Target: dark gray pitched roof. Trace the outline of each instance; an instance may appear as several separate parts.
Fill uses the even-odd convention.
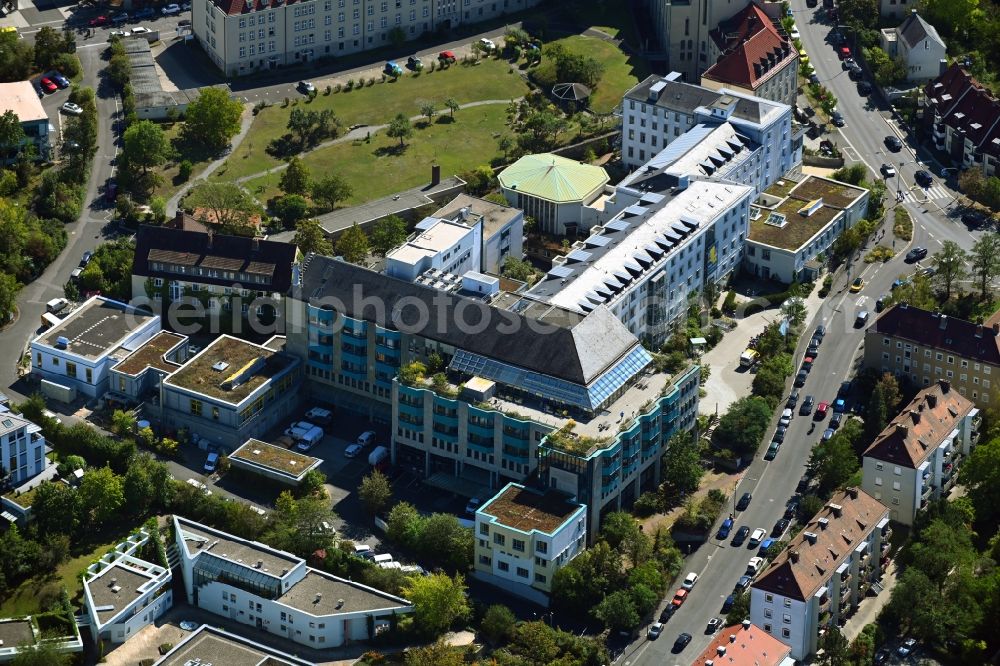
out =
[[[326,306],[351,318],[372,321],[381,326],[418,335],[524,369],[586,386],[636,345],[638,341],[610,311],[602,307],[583,318],[552,306],[542,306],[542,314],[529,316],[498,308],[479,300],[444,292],[425,286],[394,278],[329,257],[310,255],[305,262],[301,287],[292,287],[289,296],[319,306]],[[551,317],[545,310],[553,310]]]
[[[726,95],[714,90],[676,80],[667,80],[655,75],[651,75],[626,93],[626,98],[649,104],[650,90],[654,84],[663,81],[665,85],[658,95],[655,104],[659,107],[691,114],[697,107],[707,107]],[[738,96],[734,113],[735,117],[756,123],[760,122],[763,115],[760,103]]]
[[[943,44],[944,43],[933,26],[928,23],[915,12],[912,12],[904,21],[897,30],[900,35],[906,42],[909,48],[913,48],[928,36],[933,40]]]

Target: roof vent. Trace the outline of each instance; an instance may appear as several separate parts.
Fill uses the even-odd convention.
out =
[[[942,330],[946,329],[947,323],[947,315],[943,314],[941,314],[939,320],[939,328]]]
[[[824,517],[825,518],[819,518],[817,522],[822,530],[824,530],[828,527],[829,523],[828,519]]]
[[[859,489],[856,487],[851,487],[847,489],[848,495],[853,499],[858,499],[859,495]]]
[[[263,561],[262,559],[258,559],[256,563],[256,568],[259,569],[263,567]]]
[[[797,563],[799,560],[799,552],[794,550],[789,552],[789,557],[790,559],[793,563]]]
[[[64,349],[68,348],[69,342],[70,342],[68,338],[64,336],[59,336],[56,340],[56,348],[60,349]]]
[[[725,646],[724,645],[722,646],[718,646],[717,649],[717,653],[720,657],[725,655],[727,650]]]
[[[752,624],[750,620],[748,619],[744,619],[742,623],[741,623],[744,630],[749,630]]]
[[[828,506],[833,513],[836,517],[840,517],[842,515],[842,511],[843,507],[839,504],[832,503],[828,505]]]
[[[225,361],[219,361],[212,365],[212,369],[217,372],[221,372],[225,370],[229,367],[229,363]]]
[[[315,595],[314,602],[312,603],[317,604],[322,600],[322,592],[318,592]]]
[[[810,544],[815,545],[817,541],[817,534],[810,532],[804,532],[804,537],[808,540]]]
[[[339,598],[336,605],[336,609],[340,609],[344,606],[345,602],[344,598]]]

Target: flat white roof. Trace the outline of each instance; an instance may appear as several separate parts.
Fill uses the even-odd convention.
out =
[[[0,114],[9,110],[14,112],[22,123],[40,120],[47,120],[48,116],[43,107],[34,87],[30,81],[21,81],[8,83],[0,83]]]
[[[394,249],[387,254],[387,259],[409,264],[417,264],[422,258],[430,257],[446,251],[454,247],[473,231],[470,227],[445,220],[433,218],[426,218],[417,225],[417,234],[403,245]]]

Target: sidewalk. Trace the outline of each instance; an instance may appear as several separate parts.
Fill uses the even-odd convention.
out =
[[[877,597],[867,597],[860,603],[856,612],[845,624],[842,629],[843,636],[850,642],[858,636],[866,625],[875,622],[880,612],[888,603],[891,597],[891,593],[896,581],[897,574],[895,560],[891,560],[880,582],[884,589]]]

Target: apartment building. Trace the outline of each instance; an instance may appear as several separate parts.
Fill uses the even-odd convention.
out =
[[[885,428],[864,453],[862,489],[888,507],[890,519],[905,525],[912,525],[917,513],[931,501],[941,498],[955,485],[960,464],[971,452],[979,438],[980,412],[970,401],[952,388],[949,380],[939,380],[921,391]]]
[[[474,577],[546,606],[554,574],[585,549],[587,540],[586,519],[586,506],[573,501],[565,494],[551,490],[541,491],[510,483],[476,511]]]
[[[793,666],[796,662],[790,656],[790,648],[748,621],[744,620],[741,624],[728,627],[719,632],[713,640],[691,663],[695,666],[713,666],[718,663],[733,666]]]
[[[539,0],[286,0],[196,0],[192,6],[192,26],[195,37],[212,62],[228,76],[239,76],[288,65],[307,63],[323,58],[339,57],[367,50],[391,46],[397,39],[412,40],[426,33],[493,19],[534,6]]]
[[[307,566],[304,559],[261,543],[244,539],[175,515],[172,521],[187,603],[247,626],[314,649],[335,648],[354,641],[370,639],[400,615],[411,612],[413,608],[409,601],[357,583],[339,578]]]
[[[827,253],[839,235],[864,218],[867,213],[870,192],[866,189],[815,175],[783,177],[761,193],[757,203],[751,207],[749,227],[743,257],[744,268],[753,275],[786,283],[816,279],[823,267],[814,261],[817,256]]]
[[[24,134],[21,146],[32,145],[36,150],[36,159],[48,159],[50,148],[49,130],[50,126],[48,115],[43,107],[39,94],[31,81],[0,83],[0,114],[10,111],[17,116]],[[14,146],[3,146],[6,150],[3,164],[11,164],[18,158],[13,150]]]
[[[292,284],[298,249],[292,244],[249,237],[219,234],[209,229],[202,231],[142,225],[136,236],[132,281],[132,297],[134,302],[145,304],[157,314],[169,313],[171,303],[184,304],[183,312],[191,312],[195,306],[206,314],[218,316],[228,312],[265,322],[273,321],[283,295]]]
[[[159,421],[169,431],[187,430],[201,449],[211,447],[224,451],[232,451],[252,438],[264,436],[266,432],[286,419],[298,405],[302,370],[300,359],[284,352],[285,339],[277,335],[261,346],[229,335],[221,335],[160,382]]]
[[[7,477],[4,482],[12,488],[16,488],[45,470],[49,462],[45,454],[46,441],[40,427],[31,421],[11,412],[1,412],[0,417],[0,468]]]
[[[879,0],[879,10],[881,18],[885,20],[894,20],[904,18],[912,9],[917,3],[913,0]]]
[[[934,27],[922,18],[914,7],[909,15],[897,28],[882,28],[880,39],[882,49],[893,59],[901,59],[907,68],[906,81],[925,81],[937,77],[940,73],[941,61],[947,59],[947,46]]]
[[[739,264],[754,187],[732,183],[696,180],[630,206],[600,226],[594,227],[587,238],[574,244],[570,253],[553,260],[553,268],[527,292],[529,297],[585,315],[603,306],[619,318],[631,334],[656,346],[665,341],[675,323],[686,315],[690,294],[700,294],[705,285],[722,282]]]
[[[787,104],[751,96],[724,87],[716,90],[684,82],[676,71],[664,77],[652,75],[625,93],[621,107],[622,125],[622,161],[629,167],[637,169],[696,125],[703,124],[716,126],[727,122],[742,136],[763,147],[763,156],[758,173],[754,173],[754,181],[769,186],[802,162],[802,134],[792,127],[792,107]]]
[[[932,137],[935,148],[946,153],[957,168],[981,170],[984,176],[997,175],[1000,158],[1000,101],[986,88],[956,62],[923,89],[923,95],[918,101],[918,113],[922,115],[922,124],[925,132]]]
[[[984,324],[978,324],[900,303],[884,311],[865,332],[864,349],[864,367],[891,373],[900,379],[906,379],[917,387],[926,387],[943,379],[981,410],[989,405],[994,383],[1000,374],[1000,320],[996,314]],[[998,369],[998,375],[993,374],[993,369]]]
[[[139,530],[95,563],[88,566],[83,575],[84,605],[94,639],[116,644],[125,642],[144,627],[153,623],[173,606],[171,569],[143,559],[136,554],[149,543],[150,535],[144,530]]]
[[[288,298],[288,350],[304,361],[307,392],[316,399],[392,424],[392,462],[421,473],[428,484],[470,497],[489,497],[509,482],[523,482],[539,472],[540,484],[568,492],[588,504],[588,534],[597,534],[602,513],[628,505],[659,481],[659,463],[671,434],[694,427],[697,408],[698,368],[671,377],[649,371],[650,354],[607,308],[598,307],[586,315],[521,295],[498,293],[486,301],[396,279],[334,259],[310,255],[304,267],[302,285]],[[538,469],[546,436],[569,425],[576,430],[552,438],[553,454],[544,471]],[[608,412],[629,415],[615,424],[616,434],[606,433]],[[416,373],[414,361],[430,367],[424,377]]]
[[[798,53],[778,20],[773,20],[755,3],[750,3],[747,7],[719,25],[710,35],[720,54],[718,58],[701,76],[701,86],[715,90],[726,88],[761,98],[794,106],[798,88]]]
[[[844,619],[854,613],[870,590],[881,594],[882,554],[888,548],[889,510],[873,497],[858,488],[849,488],[835,494],[819,513],[806,522],[803,529],[760,575],[750,588],[750,619],[753,624],[791,648],[790,657],[801,662],[816,653],[822,633],[832,627],[838,627]]]
[[[305,660],[222,629],[203,624],[194,631],[188,633],[152,666],[190,666],[199,665],[240,666],[245,663],[260,666],[313,666],[313,662]]]
[[[41,379],[74,390],[90,398],[100,398],[108,391],[111,368],[160,331],[161,318],[130,306],[101,296],[94,296],[86,301],[56,325],[46,330],[31,341],[31,372]]]

